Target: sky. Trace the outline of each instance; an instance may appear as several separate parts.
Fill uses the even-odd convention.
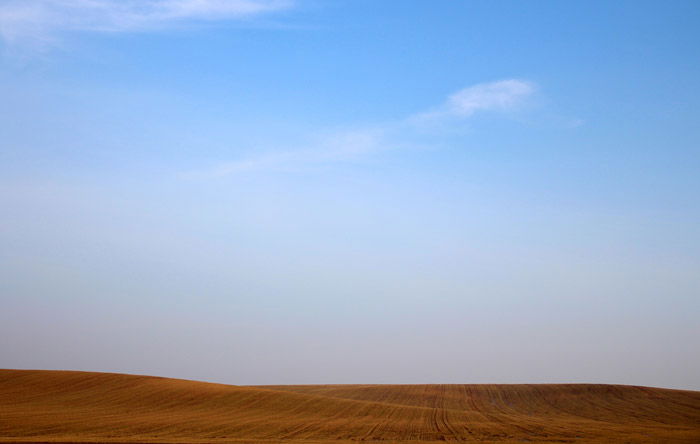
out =
[[[0,367],[124,372],[240,384],[387,383],[615,383],[700,390],[700,2],[660,1],[311,0],[0,0]]]

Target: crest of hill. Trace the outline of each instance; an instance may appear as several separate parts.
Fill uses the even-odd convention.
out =
[[[235,386],[147,376],[83,372],[26,370],[0,370],[0,442],[72,442],[167,443],[264,442],[315,443],[353,441],[412,442],[465,441],[510,443],[521,442],[565,442],[588,443],[620,442],[641,443],[663,442],[700,443],[700,392],[629,386],[576,384],[526,385],[329,385],[307,386]]]

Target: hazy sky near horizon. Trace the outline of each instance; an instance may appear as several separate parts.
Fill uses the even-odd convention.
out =
[[[442,383],[599,382],[700,389],[700,4],[696,1],[603,1],[151,0],[0,0],[0,367],[128,372],[241,384],[332,383]]]

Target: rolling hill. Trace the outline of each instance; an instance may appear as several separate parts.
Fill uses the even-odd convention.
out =
[[[700,443],[700,392],[630,386],[574,384],[530,385],[328,385],[306,386],[236,386],[145,376],[65,371],[0,370],[0,443],[92,442],[97,443],[318,443],[364,441],[417,443],[421,442],[466,441],[502,443]]]

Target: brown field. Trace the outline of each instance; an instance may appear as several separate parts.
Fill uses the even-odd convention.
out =
[[[550,385],[359,385],[246,387],[133,375],[59,371],[0,370],[0,443],[30,443],[81,442],[108,443],[339,443],[355,441],[408,442],[470,441],[504,443],[700,443],[700,392],[630,386],[574,384]]]

